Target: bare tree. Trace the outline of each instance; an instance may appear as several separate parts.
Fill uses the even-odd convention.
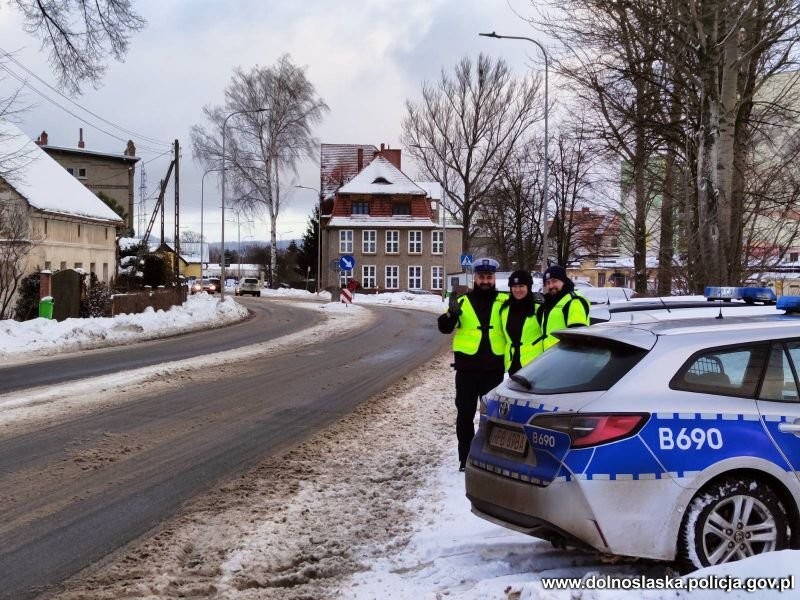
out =
[[[0,319],[11,317],[11,304],[21,281],[24,276],[28,256],[35,245],[31,235],[27,211],[23,204],[10,200],[0,199]]]
[[[195,157],[208,168],[220,168],[222,155],[222,128],[226,117],[236,112],[243,112],[230,120],[226,130],[226,163],[227,175],[241,209],[252,214],[265,207],[269,221],[272,248],[277,246],[277,221],[281,207],[281,177],[296,175],[298,162],[304,158],[316,158],[319,142],[312,134],[312,127],[319,123],[329,108],[317,94],[313,85],[306,76],[305,69],[295,66],[288,55],[283,55],[273,67],[255,67],[247,73],[238,68],[225,92],[226,101],[224,107],[206,107],[203,111],[210,126],[193,125],[191,135]],[[276,268],[276,258],[274,253],[271,260],[272,273]]]
[[[543,103],[539,96],[540,77],[532,76],[517,80],[513,78],[507,63],[501,59],[494,61],[482,53],[474,64],[468,57],[462,58],[451,75],[443,71],[437,84],[423,83],[420,103],[407,100],[401,140],[429,178],[442,184],[445,190],[445,208],[464,228],[462,251],[467,252],[477,231],[474,217],[497,180],[510,155],[529,129],[543,114]]]
[[[513,265],[521,269],[531,269],[541,252],[542,244],[542,204],[543,139],[534,136],[528,143],[518,145],[504,165],[495,184],[486,194],[482,205],[475,218],[476,227],[487,234],[497,256],[504,264]]]
[[[128,49],[129,38],[144,27],[146,21],[133,11],[132,0],[11,0],[10,4],[17,7],[24,19],[25,30],[41,40],[42,48],[48,51],[50,64],[61,85],[73,93],[80,92],[81,84],[87,81],[96,86],[105,73],[108,55],[121,62]]]

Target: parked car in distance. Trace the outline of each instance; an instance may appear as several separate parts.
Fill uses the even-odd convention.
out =
[[[209,283],[214,286],[214,288],[216,292],[220,292],[222,291],[222,287],[221,280],[218,278],[209,278]]]
[[[237,296],[250,295],[260,297],[262,287],[259,279],[255,277],[242,277],[235,289],[235,295]]]
[[[213,282],[213,281],[207,278],[203,278],[195,280],[191,287],[191,294],[193,294],[201,292],[205,292],[209,294],[213,294],[218,290],[217,286]]]
[[[466,493],[476,515],[503,526],[565,546],[573,546],[609,554],[676,562],[685,571],[729,562],[760,553],[800,547],[800,297],[783,296],[771,315],[657,320],[639,323],[615,322],[559,331],[560,341],[480,400],[480,422],[466,466]]]

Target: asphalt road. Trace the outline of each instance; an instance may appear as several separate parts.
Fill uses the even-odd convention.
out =
[[[351,410],[435,355],[449,340],[437,332],[432,314],[410,310],[374,308],[378,319],[372,325],[284,355],[256,359],[220,370],[220,377],[198,376],[203,381],[179,380],[167,390],[143,394],[105,410],[74,418],[14,437],[0,437],[0,598],[26,599],[58,587],[58,583],[138,537],[176,513],[184,502],[297,442]],[[270,329],[273,317],[257,312],[244,329]],[[159,354],[162,343],[171,349],[175,339],[149,345],[148,354]]]
[[[64,356],[59,355],[7,366],[0,367],[0,394],[31,387],[61,383],[74,380],[119,372],[246,346],[276,338],[302,329],[318,322],[323,315],[284,303],[274,303],[267,300],[237,298],[240,303],[247,306],[253,313],[253,318],[231,325],[184,334],[154,341],[131,344],[125,346],[77,352]]]

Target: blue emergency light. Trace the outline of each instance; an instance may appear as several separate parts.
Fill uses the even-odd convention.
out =
[[[786,313],[791,313],[800,312],[800,296],[782,296],[777,300],[776,309],[786,311]]]
[[[710,286],[705,288],[704,296],[709,300],[742,300],[747,303],[753,303],[758,302],[766,304],[772,304],[776,302],[777,298],[773,290],[767,287],[734,287],[722,286],[718,287]]]

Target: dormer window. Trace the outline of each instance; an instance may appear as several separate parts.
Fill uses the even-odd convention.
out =
[[[351,205],[351,214],[356,215],[370,215],[370,206],[369,202],[365,201],[354,201]]]
[[[410,203],[392,203],[392,214],[396,216],[397,215],[411,215],[411,207]]]
[[[389,185],[390,183],[387,179],[381,176],[379,176],[371,183],[376,184],[378,184]]]

